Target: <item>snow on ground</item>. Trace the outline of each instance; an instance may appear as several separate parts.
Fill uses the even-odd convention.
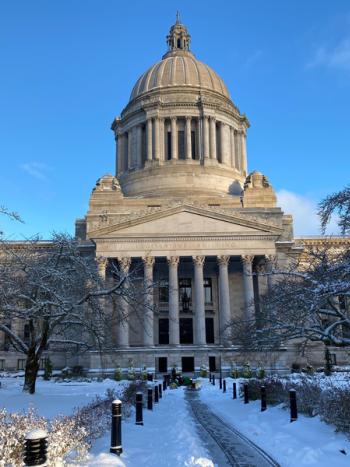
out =
[[[319,417],[310,418],[300,415],[296,422],[290,423],[288,410],[283,410],[281,406],[271,407],[265,412],[260,412],[260,401],[255,401],[245,405],[241,399],[232,400],[232,379],[227,378],[227,393],[223,394],[218,387],[218,381],[214,388],[207,380],[203,380],[203,386],[199,396],[217,415],[240,431],[272,456],[284,467],[308,466],[327,467],[332,466],[341,467],[350,466],[350,441],[342,434],[334,432],[334,428],[320,421]],[[144,426],[135,426],[133,414],[129,420],[123,420],[122,431],[122,441],[124,452],[120,457],[109,454],[110,440],[110,433],[97,440],[92,447],[90,459],[82,465],[92,467],[112,465],[130,467],[142,466],[149,467],[176,467],[191,466],[214,467],[213,463],[197,433],[195,424],[190,415],[184,396],[184,388],[165,391],[164,396],[151,412],[144,409]],[[118,382],[111,380],[84,382],[59,382],[38,380],[36,395],[30,395],[22,393],[23,378],[1,378],[0,406],[12,412],[26,410],[31,406],[35,407],[41,415],[51,418],[59,414],[71,414],[75,407],[86,405],[98,395],[103,396],[108,388],[113,388],[120,392],[127,382]],[[345,450],[347,455],[342,454],[339,450]]]
[[[248,404],[244,404],[242,399],[232,400],[232,378],[227,378],[227,391],[224,395],[219,389],[217,380],[215,388],[206,380],[201,391],[201,400],[207,404],[217,415],[240,431],[274,458],[284,467],[310,466],[325,467],[333,466],[340,467],[350,466],[350,442],[343,434],[335,433],[334,428],[320,421],[319,417],[308,418],[300,414],[297,421],[290,423],[289,412],[280,406],[268,407],[266,412],[260,412],[260,401],[253,401]],[[342,448],[346,450],[347,456],[341,453]]]
[[[136,426],[133,417],[122,423],[122,441],[124,452],[119,459],[115,455],[104,454],[109,452],[110,440],[109,434],[97,441],[92,448],[92,456],[87,465],[96,467],[107,465],[112,465],[132,467],[183,467],[190,466],[215,467],[197,434],[195,424],[189,414],[187,405],[184,399],[184,387],[173,390],[169,389],[163,393],[163,397],[158,404],[154,405],[154,411],[143,410],[144,426]]]
[[[127,382],[117,382],[113,380],[107,379],[101,382],[93,381],[89,382],[69,381],[56,382],[52,380],[47,382],[38,377],[36,388],[36,392],[32,395],[22,392],[24,378],[6,378],[1,378],[0,401],[0,408],[6,408],[8,412],[15,412],[26,411],[31,407],[35,408],[39,414],[48,418],[52,418],[58,415],[68,415],[73,413],[74,408],[86,405],[92,401],[98,395],[103,398],[107,389],[110,388],[120,392]]]

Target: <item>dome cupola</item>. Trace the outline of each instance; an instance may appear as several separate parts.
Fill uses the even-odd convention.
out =
[[[207,65],[197,59],[190,50],[191,36],[177,14],[176,23],[171,27],[166,39],[168,50],[160,61],[150,67],[137,81],[132,91],[129,102],[119,117],[114,120],[112,126],[117,142],[117,174],[124,196],[195,196],[217,194],[228,196],[240,194],[247,173],[246,150],[246,131],[249,126],[247,118],[241,114],[230,98],[227,88],[218,74]]]

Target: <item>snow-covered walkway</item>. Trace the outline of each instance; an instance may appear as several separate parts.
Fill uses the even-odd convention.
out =
[[[200,431],[202,439],[208,448],[215,464],[221,467],[234,466],[264,467],[279,466],[272,458],[239,432],[216,415],[207,405],[200,401],[199,393],[187,391],[186,398],[191,408],[191,412],[194,418],[200,425]]]

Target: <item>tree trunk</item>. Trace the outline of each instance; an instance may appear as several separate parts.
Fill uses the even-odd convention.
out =
[[[23,389],[24,392],[28,392],[31,394],[35,394],[35,388],[38,370],[39,370],[39,358],[35,351],[35,348],[29,348],[27,355],[26,365],[25,372],[25,379]]]

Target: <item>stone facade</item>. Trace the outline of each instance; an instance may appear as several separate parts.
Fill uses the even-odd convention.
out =
[[[227,325],[232,318],[254,319],[254,298],[269,291],[269,279],[253,273],[274,263],[281,267],[304,250],[302,243],[293,238],[293,219],[276,206],[276,196],[266,176],[258,172],[247,173],[246,135],[249,124],[247,117],[235,106],[223,81],[211,68],[196,59],[190,49],[190,36],[185,26],[177,20],[167,37],[168,51],[161,60],[144,73],[133,88],[129,103],[112,124],[117,146],[116,174],[101,176],[92,192],[86,218],[77,220],[75,233],[82,245],[92,246],[99,265],[100,274],[108,280],[108,263],[116,260],[124,271],[137,267],[142,268],[144,284],[150,290],[145,299],[145,310],[142,318],[124,310],[127,319],[117,325],[113,335],[115,350],[101,355],[97,352],[90,352],[81,357],[57,356],[56,365],[81,364],[91,369],[136,366],[165,371],[176,365],[186,371],[198,370],[201,365],[226,369],[234,362],[239,364],[249,360],[254,364],[263,364],[266,368],[286,369],[299,359],[296,345],[288,346],[275,353],[244,355],[231,339]],[[313,355],[314,363],[320,363],[322,356],[316,349]],[[339,364],[345,357],[338,350]]]

